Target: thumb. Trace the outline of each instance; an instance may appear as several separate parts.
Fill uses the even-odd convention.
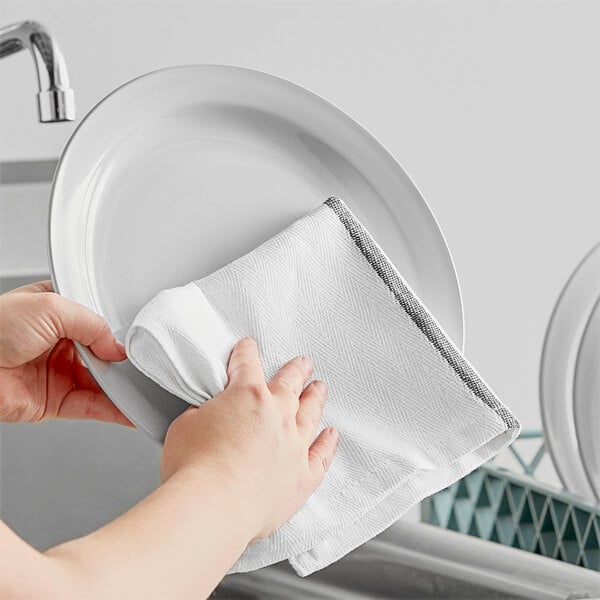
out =
[[[68,338],[89,347],[99,359],[111,361],[120,361],[126,358],[125,348],[114,336],[105,320],[99,315],[83,305],[52,292],[48,292],[37,295],[43,297],[43,315],[52,325],[51,330],[56,339],[50,341],[54,343],[61,338]]]

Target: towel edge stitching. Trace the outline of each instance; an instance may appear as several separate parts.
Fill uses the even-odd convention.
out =
[[[476,373],[473,368],[446,337],[429,312],[403,280],[394,266],[383,253],[371,235],[358,220],[341,199],[332,195],[324,202],[337,216],[358,248],[409,316],[471,391],[500,417],[509,428],[520,428],[520,423],[516,418],[497,398]]]

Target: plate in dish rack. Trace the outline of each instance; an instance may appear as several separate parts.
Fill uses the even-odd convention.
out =
[[[600,352],[600,296],[599,296],[581,338],[574,374],[573,395],[574,417],[580,456],[590,484],[598,500],[600,500]]]
[[[393,157],[356,121],[317,95],[284,79],[244,68],[214,65],[190,65],[154,71],[122,85],[102,100],[75,130],[59,161],[52,187],[49,226],[49,254],[53,289],[103,315],[121,341],[139,309],[161,289],[182,285],[212,272],[249,251],[334,195],[342,198],[378,242],[459,348],[463,348],[463,312],[459,285],[451,256],[438,224],[417,188]],[[135,370],[129,362],[107,363],[96,359],[87,348],[77,345],[81,356],[107,394],[133,422],[161,441],[170,423],[187,405]]]
[[[582,355],[580,349],[585,331],[595,305],[600,295],[600,244],[597,244],[582,260],[565,285],[554,308],[545,337],[540,368],[540,401],[545,440],[560,478],[566,489],[592,501],[600,499],[593,490],[582,459],[574,411],[574,387],[578,390],[581,406],[583,389],[591,383],[589,367],[577,366]],[[589,421],[587,426],[591,428],[588,435],[597,436],[597,422]],[[591,328],[587,336],[586,349],[594,332]],[[583,354],[586,360],[592,356],[591,351]],[[580,405],[579,417],[585,413]],[[575,374],[578,369],[579,375],[576,381]]]

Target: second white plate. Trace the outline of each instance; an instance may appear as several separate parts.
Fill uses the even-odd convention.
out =
[[[585,498],[596,501],[596,495],[590,483],[580,455],[579,441],[575,425],[573,388],[575,371],[582,337],[594,306],[600,294],[600,244],[597,244],[582,260],[565,285],[557,302],[549,323],[544,343],[540,368],[540,398],[545,440],[560,478],[566,489]]]
[[[592,312],[582,336],[575,368],[573,389],[574,407],[574,417],[580,455],[584,467],[590,484],[598,500],[600,500],[600,296]]]

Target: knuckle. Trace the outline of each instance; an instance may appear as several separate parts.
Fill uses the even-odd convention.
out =
[[[286,392],[290,392],[296,397],[299,393],[296,387],[292,381],[285,377],[279,377],[276,381],[276,383],[280,389],[286,390]]]
[[[311,425],[316,430],[318,426],[320,421],[320,415],[316,415],[315,413],[311,412],[309,415],[309,421]]]
[[[60,299],[57,293],[51,292],[43,292],[36,294],[36,299],[40,303],[41,307],[45,308],[53,312],[59,309]]]
[[[107,333],[112,333],[108,324],[106,320],[100,315],[92,311],[91,311],[89,320],[90,328],[89,330],[91,335],[97,339]]]
[[[228,371],[231,376],[236,376],[242,379],[248,377],[253,370],[255,366],[252,360],[246,357],[241,357],[236,360],[233,364],[228,365]]]
[[[311,431],[315,431],[317,428],[320,420],[313,412],[309,411],[300,411],[298,414],[298,420],[301,427],[309,429]]]
[[[30,417],[29,420],[34,423],[40,423],[46,419],[47,417],[43,408],[36,407]]]
[[[294,429],[297,427],[297,422],[295,416],[295,415],[288,414],[283,417],[283,427],[285,430]]]
[[[302,367],[302,356],[297,356],[292,359],[283,365],[279,373],[283,375],[297,378],[303,381],[305,380],[304,371]]]
[[[320,465],[323,475],[327,469],[329,465],[329,461],[328,457],[317,450],[312,449],[309,451],[309,455],[313,461],[314,460],[316,464]]]
[[[246,393],[255,400],[259,401],[263,401],[267,399],[268,395],[268,390],[265,385],[255,382],[251,382],[245,385]]]
[[[254,365],[255,363],[250,358],[246,357],[241,357],[238,361],[238,368],[243,370],[247,370],[251,369]]]
[[[54,292],[45,292],[33,295],[29,302],[32,302],[32,308],[39,318],[39,324],[41,328],[41,332],[47,341],[55,341],[63,336],[64,330],[62,319],[62,308],[60,304],[61,300]]]
[[[110,328],[108,323],[105,319],[105,318],[98,314],[94,312],[92,312],[93,317],[102,333],[106,331],[110,331]]]
[[[307,416],[301,411],[299,411],[296,416],[296,423],[298,427],[302,429],[307,428],[310,424],[308,421]]]

